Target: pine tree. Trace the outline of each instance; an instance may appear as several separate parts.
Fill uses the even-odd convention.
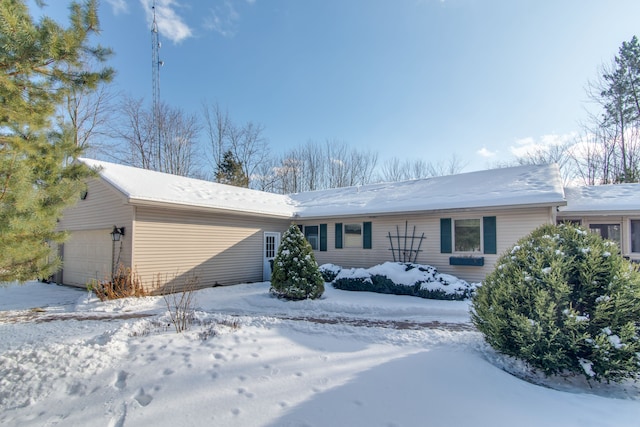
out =
[[[54,126],[55,111],[73,87],[95,88],[99,82],[111,80],[113,72],[109,67],[96,72],[88,71],[83,60],[93,58],[103,62],[111,53],[108,49],[87,44],[89,37],[98,32],[97,1],[70,4],[70,23],[68,28],[63,28],[52,19],[45,17],[34,23],[24,0],[0,0],[0,255],[0,281],[27,280],[51,275],[58,266],[48,244],[63,241],[65,234],[56,231],[56,223],[64,208],[78,200],[86,178],[92,174],[88,168],[72,161],[82,153],[74,142],[72,130]]]
[[[283,235],[282,242],[278,249],[275,260],[271,280],[271,287],[270,292],[282,298],[293,300],[314,299],[321,297],[324,291],[324,282],[310,244],[305,238],[297,225],[292,224]]]
[[[229,150],[224,153],[222,163],[220,164],[216,173],[216,181],[220,183],[242,187],[248,187],[249,183],[249,179],[245,173],[242,166],[243,166],[242,162],[237,161],[232,152]]]
[[[521,359],[548,375],[566,373],[578,374],[597,381],[621,380],[640,377],[640,271],[621,256],[617,244],[573,225],[564,224],[559,226],[547,225],[541,227],[519,241],[511,250],[500,257],[493,272],[488,275],[474,297],[472,319],[489,344],[500,352]]]

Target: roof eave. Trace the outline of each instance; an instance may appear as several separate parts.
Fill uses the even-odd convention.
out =
[[[561,210],[557,213],[559,217],[584,217],[607,216],[640,216],[640,210],[574,210]]]
[[[168,208],[193,211],[223,213],[228,213],[250,216],[258,216],[263,218],[286,219],[293,219],[293,212],[289,213],[277,213],[253,210],[251,211],[229,208],[224,208],[201,205],[196,205],[189,203],[184,203],[173,201],[162,201],[133,197],[128,197],[128,203],[135,206],[140,206],[161,208]]]
[[[342,214],[316,215],[307,215],[297,212],[292,219],[307,220],[312,220],[334,218],[346,218],[369,217],[392,216],[406,214],[412,215],[427,214],[447,214],[463,212],[483,212],[499,210],[520,209],[545,208],[554,208],[567,205],[566,200],[559,200],[555,201],[543,202],[538,203],[518,204],[487,206],[467,207],[435,209],[420,209],[397,211],[377,211]]]

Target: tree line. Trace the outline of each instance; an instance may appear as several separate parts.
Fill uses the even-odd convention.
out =
[[[93,96],[95,101],[82,111],[65,112],[70,117],[82,117],[77,122],[92,125],[78,126],[78,139],[92,155],[132,166],[282,194],[368,184],[373,182],[406,180],[458,173],[466,166],[455,154],[448,162],[428,162],[422,159],[402,160],[394,156],[379,166],[377,153],[371,150],[350,147],[346,142],[334,138],[323,141],[310,140],[281,154],[273,154],[265,133],[265,126],[251,121],[239,124],[217,103],[202,103],[199,114],[189,113],[164,103],[155,111],[141,99],[118,95],[110,95],[104,90],[82,95],[88,97]],[[107,103],[113,104],[112,108],[104,108]]]

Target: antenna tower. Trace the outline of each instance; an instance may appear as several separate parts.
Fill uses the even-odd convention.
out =
[[[161,170],[161,137],[160,114],[160,67],[164,64],[159,58],[159,50],[161,46],[156,19],[156,2],[154,0],[152,5],[153,17],[153,21],[151,30],[152,36],[152,96],[153,128],[155,131],[155,141],[152,141],[152,151],[151,155],[155,154],[157,162],[155,170]]]

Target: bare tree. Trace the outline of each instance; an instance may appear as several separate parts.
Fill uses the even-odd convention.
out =
[[[116,129],[116,133],[121,141],[120,149],[116,155],[118,159],[124,163],[143,168],[184,176],[190,176],[197,175],[197,140],[201,126],[196,115],[188,114],[180,109],[171,107],[164,103],[159,106],[158,120],[154,121],[152,110],[144,108],[142,99],[134,99],[126,96],[121,103],[121,112],[120,125]],[[155,145],[157,132],[156,123],[159,127],[161,138],[161,147]]]
[[[559,168],[564,186],[568,185],[575,177],[576,173],[574,169],[574,162],[572,154],[574,151],[575,141],[565,141],[558,144],[550,144],[543,147],[539,147],[516,159],[518,165],[532,165],[557,164]]]
[[[242,125],[235,124],[229,117],[228,113],[222,110],[218,104],[211,104],[203,103],[202,112],[206,134],[209,140],[208,156],[212,170],[219,171],[225,159],[225,153],[231,152],[236,163],[240,164],[245,174],[249,179],[250,187],[254,179],[260,179],[263,163],[269,163],[269,149],[268,142],[264,134],[264,126],[250,121]]]
[[[113,91],[110,82],[102,81],[94,89],[89,90],[86,85],[73,85],[64,98],[63,102],[58,108],[58,125],[62,128],[68,128],[71,132],[76,146],[82,149],[85,154],[100,154],[105,143],[102,138],[109,135],[109,124],[112,120],[116,95]],[[93,69],[99,66],[87,53],[82,54],[84,66],[88,69]],[[68,73],[78,72],[74,68],[67,64]]]
[[[120,105],[120,116],[118,121],[118,125],[115,129],[115,134],[121,141],[120,149],[115,152],[116,158],[126,164],[146,169],[154,169],[153,160],[153,138],[155,130],[153,125],[154,121],[150,111],[147,111],[143,106],[143,99],[134,99],[130,97],[124,97]]]
[[[426,161],[422,159],[405,160],[403,161],[396,157],[388,159],[383,165],[380,173],[379,180],[387,182],[396,182],[406,180],[417,179],[448,175],[460,173],[466,165],[455,153],[446,161],[440,161],[436,163]]]

